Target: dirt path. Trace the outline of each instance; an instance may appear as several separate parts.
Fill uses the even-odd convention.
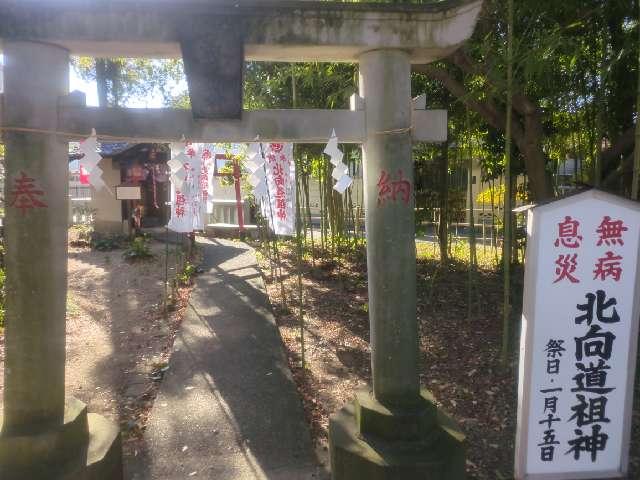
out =
[[[120,425],[123,432],[126,470],[127,456],[136,455],[137,445],[166,363],[173,340],[173,336],[182,315],[188,289],[180,290],[177,308],[165,319],[163,311],[165,264],[164,245],[153,241],[151,247],[155,257],[149,260],[132,262],[125,261],[121,250],[106,252],[70,247],[68,265],[67,344],[66,392],[87,403],[89,411],[102,414]],[[175,247],[171,245],[169,261],[169,278],[173,278],[176,270]],[[0,391],[3,383],[3,352],[0,337]]]

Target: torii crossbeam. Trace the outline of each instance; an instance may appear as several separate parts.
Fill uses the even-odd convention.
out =
[[[122,477],[119,429],[97,416],[88,416],[84,404],[64,395],[67,206],[67,141],[96,129],[100,136],[177,141],[182,135],[194,141],[251,141],[259,134],[264,141],[324,142],[334,127],[342,141],[362,144],[363,150],[373,390],[359,393],[355,402],[334,415],[329,423],[333,479],[458,479],[464,477],[463,436],[452,426],[444,426],[430,395],[419,388],[416,307],[414,194],[388,197],[380,187],[397,184],[413,188],[412,141],[445,141],[446,113],[411,104],[410,64],[432,62],[456,50],[472,33],[482,5],[481,0],[450,0],[423,5],[241,0],[153,0],[89,2],[85,0],[0,0],[0,43],[5,61],[5,87],[0,109],[0,123],[6,145],[6,342],[4,414],[0,440],[0,471],[3,479],[118,479]],[[104,56],[183,57],[193,111],[86,108],[82,96],[68,93],[69,54]],[[359,62],[360,90],[350,110],[242,111],[242,75],[245,60]]]

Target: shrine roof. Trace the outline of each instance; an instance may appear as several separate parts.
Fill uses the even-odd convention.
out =
[[[365,51],[381,48],[400,48],[409,52],[414,63],[426,63],[442,57],[454,50],[471,35],[482,5],[482,0],[448,0],[423,4],[352,3],[307,1],[207,0],[139,0],[135,1],[41,0],[0,0],[0,39],[22,39],[43,41],[62,45],[74,54],[95,56],[166,57],[181,57],[181,32],[185,29],[206,29],[207,23],[199,20],[209,18],[235,25],[245,30],[245,55],[248,60],[271,61],[355,61]]]
[[[119,154],[133,147],[138,144],[133,143],[123,142],[100,142],[100,155],[104,157],[111,157]]]

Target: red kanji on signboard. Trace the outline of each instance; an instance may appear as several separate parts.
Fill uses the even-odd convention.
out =
[[[610,216],[604,216],[601,223],[596,231],[599,235],[599,239],[596,246],[601,246],[604,242],[607,246],[616,245],[625,245],[621,235],[629,229],[624,225],[622,220],[617,220],[613,221]]]
[[[605,257],[599,258],[596,263],[594,272],[594,279],[606,280],[606,278],[611,277],[616,282],[620,280],[622,272],[621,262],[623,258],[619,255],[615,255],[613,252],[609,251],[605,253]]]
[[[572,283],[579,283],[580,281],[573,275],[577,268],[577,254],[560,254],[555,262],[556,266],[555,272],[557,276],[553,283],[557,283],[565,279]]]
[[[35,180],[27,176],[25,172],[21,170],[20,177],[15,177],[13,190],[10,192],[13,197],[9,205],[20,210],[23,215],[29,210],[35,208],[47,208],[47,204],[42,201],[39,197],[44,196],[44,191],[39,189],[35,185]]]
[[[568,248],[579,248],[583,238],[579,233],[580,222],[574,219],[570,216],[566,216],[564,221],[558,223],[558,237],[553,244],[557,247],[561,246]]]

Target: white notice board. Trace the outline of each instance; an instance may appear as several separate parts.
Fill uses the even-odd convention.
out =
[[[634,377],[638,332],[638,263],[640,243],[640,204],[595,190],[591,190],[532,209],[529,213],[521,344],[518,413],[515,468],[517,480],[539,480],[617,478],[625,475],[628,465]]]
[[[141,186],[116,186],[116,200],[141,200]]]

